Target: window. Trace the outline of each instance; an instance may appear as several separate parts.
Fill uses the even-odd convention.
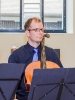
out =
[[[23,27],[25,22],[28,18],[32,17],[36,16],[34,17],[39,17],[40,19],[41,15],[40,17],[41,11],[40,6],[41,8],[40,3],[41,5],[40,0],[24,0],[23,13]]]
[[[20,28],[20,1],[18,0],[11,0],[13,1],[9,0],[0,0],[0,30],[5,31],[13,31],[21,29]]]
[[[56,32],[66,32],[66,28],[65,23],[66,25],[65,18],[66,18],[65,13],[65,0],[44,0],[43,5],[44,12],[43,13],[43,18],[44,22],[43,20],[44,24],[45,29],[46,27],[47,32],[53,32],[51,33]]]
[[[44,27],[46,30],[46,32],[51,33],[65,33],[66,31],[66,0],[11,0],[13,1],[9,0],[0,0],[0,32],[24,32],[24,24],[27,19],[31,17],[38,17],[42,19]]]

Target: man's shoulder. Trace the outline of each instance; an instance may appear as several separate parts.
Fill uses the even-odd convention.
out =
[[[26,44],[19,47],[19,48],[14,51],[16,52],[20,52],[26,50]]]
[[[16,62],[17,63],[24,62],[23,59],[24,57],[25,59],[26,52],[26,48],[25,50],[26,45],[24,45],[20,47],[14,51],[12,53],[9,57],[8,60],[8,62]]]
[[[26,51],[26,45],[27,44],[23,45],[15,50],[11,55],[13,56],[17,56],[15,55],[19,56],[20,55],[21,56],[22,54],[23,56]]]
[[[54,51],[54,49],[50,47],[46,46],[45,45],[45,49],[48,51]]]
[[[47,46],[45,46],[46,54],[49,55],[57,55],[56,51],[52,48]]]

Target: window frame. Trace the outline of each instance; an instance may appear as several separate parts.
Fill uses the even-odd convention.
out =
[[[47,30],[44,32],[49,33],[66,33],[66,0],[63,0],[63,7],[64,5],[63,10],[63,29],[61,30]],[[23,4],[22,0],[20,0],[20,29],[0,29],[0,32],[20,32],[20,33],[24,32],[24,29],[22,29],[22,14]],[[42,15],[41,18],[44,26],[44,0],[39,1],[43,4],[41,4],[42,6],[41,5],[42,8],[42,12],[41,10]]]
[[[49,33],[66,33],[66,0],[63,0],[63,7],[64,5],[63,10],[63,30],[47,30],[44,32]],[[43,26],[44,24],[44,10],[42,10],[42,16]],[[42,0],[42,9],[44,9],[44,0]]]

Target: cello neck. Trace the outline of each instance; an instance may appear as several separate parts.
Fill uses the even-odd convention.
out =
[[[40,67],[44,69],[45,67],[46,69],[46,58],[45,45],[45,37],[49,38],[51,36],[49,34],[45,34],[41,42],[41,63]]]

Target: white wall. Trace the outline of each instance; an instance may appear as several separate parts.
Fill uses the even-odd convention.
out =
[[[67,10],[67,21],[66,19],[67,25],[67,33],[65,34],[51,34],[50,39],[46,39],[45,41],[46,45],[47,45],[54,48],[60,48],[61,56],[61,61],[64,67],[75,67],[75,27],[74,29],[75,23],[75,19],[74,21],[75,16],[74,9],[75,9],[74,4],[75,6],[75,0],[73,0],[73,3],[72,0],[66,0],[70,2],[69,3],[67,6],[68,7]],[[12,34],[6,33],[0,33],[0,50],[1,58],[1,62],[4,63],[8,61],[8,58],[10,54],[10,50],[13,45],[18,46],[16,47],[20,47],[20,46],[25,44],[27,40],[27,39],[24,33],[20,33],[22,34],[18,33],[13,34],[11,33]],[[73,11],[72,9],[73,6]]]

